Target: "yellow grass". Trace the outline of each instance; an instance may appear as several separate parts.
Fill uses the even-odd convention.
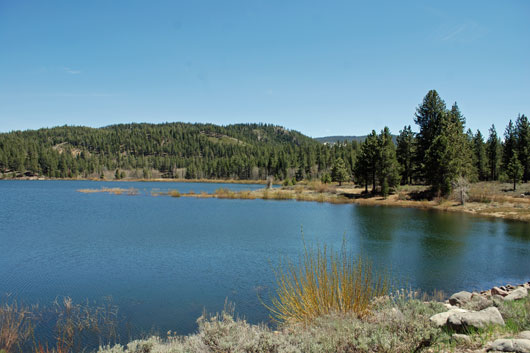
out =
[[[304,248],[304,255],[298,266],[291,263],[280,265],[276,271],[276,279],[277,285],[276,294],[270,306],[266,305],[271,312],[273,319],[282,324],[299,322],[306,324],[320,316],[335,313],[354,313],[361,317],[367,315],[370,311],[373,299],[380,296],[386,295],[389,289],[389,282],[386,276],[377,275],[372,269],[371,264],[360,257],[356,258],[345,249],[345,243],[339,252],[328,251],[325,246],[314,249]]]
[[[124,194],[131,195],[136,195],[138,194],[138,190],[134,188],[130,188],[126,189],[122,188],[109,188],[103,187],[99,189],[79,189],[76,191],[83,193],[106,193],[118,195]]]

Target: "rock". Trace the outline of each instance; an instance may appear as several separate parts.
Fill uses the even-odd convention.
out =
[[[462,291],[452,295],[449,299],[449,303],[452,305],[456,305],[461,306],[466,303],[471,299],[472,295],[472,293],[466,291]]]
[[[437,326],[440,327],[446,325],[447,321],[447,320],[451,315],[459,313],[465,313],[468,311],[463,309],[457,308],[455,308],[443,313],[436,314],[430,317],[429,320]]]
[[[493,287],[491,290],[491,295],[498,295],[504,297],[508,295],[509,293],[507,291],[500,289],[502,288],[497,287]]]
[[[505,301],[510,301],[522,299],[528,296],[528,291],[527,289],[523,287],[520,287],[512,291],[506,296],[504,298]]]
[[[519,333],[518,333],[516,337],[517,338],[521,339],[525,339],[530,340],[530,331],[523,331]]]
[[[473,293],[470,301],[464,305],[466,309],[477,310],[482,310],[489,307],[494,305],[494,302],[477,293]]]
[[[530,340],[524,339],[498,339],[493,342],[489,345],[488,351],[512,352],[521,353],[530,353]]]
[[[474,312],[458,313],[454,313],[449,316],[447,320],[447,325],[456,331],[464,331],[468,328],[484,328],[488,326],[493,324],[500,325],[504,326],[504,321],[500,313],[497,308],[493,307],[488,308],[480,311]]]
[[[468,335],[462,334],[453,334],[451,337],[452,340],[456,342],[463,343],[471,343],[471,339]]]

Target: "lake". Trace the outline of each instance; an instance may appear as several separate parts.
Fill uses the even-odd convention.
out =
[[[295,260],[303,249],[302,234],[308,244],[326,244],[338,250],[344,238],[351,250],[372,260],[376,267],[386,269],[409,286],[429,291],[439,289],[449,293],[460,290],[485,289],[505,283],[519,283],[530,280],[530,224],[475,217],[463,214],[402,208],[361,206],[289,201],[176,198],[150,195],[151,189],[212,192],[221,186],[235,190],[262,188],[262,185],[132,182],[58,181],[0,181],[0,293],[7,293],[28,303],[50,304],[57,296],[71,296],[75,301],[96,300],[110,296],[131,325],[141,332],[172,330],[184,335],[196,329],[196,320],[204,310],[214,312],[221,311],[226,300],[235,303],[236,313],[255,323],[269,320],[267,311],[260,302],[258,294],[267,299],[274,288],[274,266],[284,256]],[[135,187],[141,192],[137,196],[78,193],[78,188]]]

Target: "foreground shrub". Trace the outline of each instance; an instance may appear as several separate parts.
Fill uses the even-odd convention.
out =
[[[294,324],[285,326],[279,331],[275,331],[263,325],[252,325],[243,320],[235,318],[230,310],[211,316],[202,315],[198,322],[198,333],[183,337],[171,336],[166,340],[156,337],[131,342],[126,346],[101,347],[98,353],[131,353],[194,352],[271,353],[304,352],[312,353],[323,352],[411,352],[434,341],[442,332],[428,321],[430,316],[443,310],[443,305],[434,303],[425,303],[416,299],[383,297],[374,303],[372,314],[361,318],[354,314],[331,314],[316,318],[310,325]]]
[[[280,265],[276,272],[276,278],[277,284],[276,295],[272,300],[272,305],[268,306],[274,320],[280,323],[308,323],[324,315],[354,313],[361,318],[370,312],[372,300],[388,293],[389,285],[388,278],[373,272],[371,264],[360,257],[356,258],[347,250],[344,243],[339,252],[328,251],[326,247],[311,249],[304,247],[304,255],[298,266],[290,263],[284,266]]]

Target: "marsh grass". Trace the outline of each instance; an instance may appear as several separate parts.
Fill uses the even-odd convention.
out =
[[[354,314],[361,318],[370,313],[373,299],[387,294],[390,287],[388,276],[376,273],[373,269],[371,263],[360,257],[356,257],[345,249],[347,244],[343,243],[341,250],[337,252],[328,250],[326,246],[314,248],[309,248],[304,245],[304,255],[297,265],[290,262],[280,265],[275,272],[277,285],[276,296],[272,298],[271,305],[265,305],[271,312],[271,318],[281,324],[303,323],[307,324],[319,317],[332,314]]]
[[[22,345],[30,338],[33,332],[34,318],[31,308],[9,298],[5,298],[0,305],[0,351],[11,352],[15,349],[19,350]]]
[[[74,303],[70,297],[57,298],[51,306],[27,306],[7,297],[0,306],[0,350],[8,353],[17,352],[55,353],[78,352],[84,350],[87,345],[99,345],[116,343],[118,339],[118,308],[112,304],[111,300],[107,299],[102,303],[96,305],[87,303],[81,304]],[[47,334],[43,336],[42,327],[53,329],[53,334]],[[43,340],[44,337],[52,337],[53,341]]]
[[[179,191],[175,189],[168,191],[168,195],[172,197],[180,197],[181,195]]]
[[[131,196],[138,195],[138,189],[132,187],[127,189],[121,188],[109,188],[103,187],[99,189],[79,189],[76,191],[83,193],[107,193],[117,195],[125,194]]]

